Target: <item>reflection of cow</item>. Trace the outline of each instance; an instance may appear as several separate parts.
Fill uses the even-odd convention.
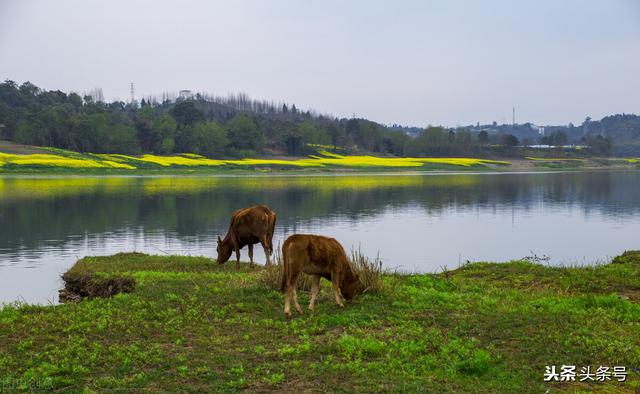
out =
[[[285,293],[285,303],[284,312],[287,317],[291,316],[290,307],[292,297],[297,311],[302,314],[302,310],[297,300],[296,287],[298,276],[303,272],[312,276],[311,300],[308,309],[313,310],[315,306],[315,300],[319,292],[320,277],[324,277],[332,282],[336,303],[342,307],[344,306],[340,294],[348,301],[364,290],[364,286],[358,276],[349,263],[344,249],[337,240],[323,236],[295,234],[287,238],[282,248],[283,258],[283,271],[281,288]]]
[[[265,253],[267,266],[271,265],[270,256],[273,251],[272,241],[276,219],[276,215],[271,209],[264,205],[261,205],[253,207],[240,209],[233,211],[228,231],[224,239],[220,239],[218,235],[217,254],[217,262],[223,265],[230,257],[233,250],[236,254],[236,268],[239,268],[240,262],[240,250],[246,245],[248,246],[249,256],[251,266],[253,266],[253,244],[261,243]]]

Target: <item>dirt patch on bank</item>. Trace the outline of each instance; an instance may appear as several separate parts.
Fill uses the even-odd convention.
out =
[[[51,154],[51,152],[41,148],[33,146],[17,144],[9,141],[0,140],[0,152],[11,154]]]
[[[77,302],[87,298],[89,299],[99,297],[110,297],[117,294],[131,292],[135,287],[135,281],[132,277],[126,276],[105,278],[92,273],[80,273],[69,271],[62,276],[65,286],[59,293],[59,298],[60,302]]]

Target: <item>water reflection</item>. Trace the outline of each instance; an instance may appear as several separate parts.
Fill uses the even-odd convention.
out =
[[[632,236],[640,231],[640,172],[597,172],[591,173],[341,176],[223,177],[138,178],[134,177],[90,178],[0,178],[0,301],[13,300],[20,293],[29,301],[41,302],[58,288],[57,277],[78,258],[87,254],[108,254],[123,250],[135,250],[213,256],[213,236],[226,230],[229,213],[239,207],[266,203],[278,213],[276,242],[295,232],[315,232],[337,236],[347,247],[360,244],[368,254],[380,253],[388,265],[411,270],[433,271],[444,265],[451,267],[464,260],[504,260],[521,257],[532,251],[551,255],[555,263],[587,263],[616,254],[625,248],[640,247]]]

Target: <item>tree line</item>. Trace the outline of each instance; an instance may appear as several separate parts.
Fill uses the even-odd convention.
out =
[[[153,154],[195,153],[210,157],[241,157],[258,154],[277,154],[302,155],[312,152],[310,144],[323,145],[357,150],[401,155],[409,137],[402,132],[388,129],[383,125],[363,119],[339,119],[309,111],[301,111],[294,105],[288,106],[250,100],[246,95],[233,95],[223,98],[198,94],[192,97],[158,100],[149,97],[138,102],[103,102],[101,92],[82,97],[78,94],[43,90],[28,82],[19,85],[11,80],[0,84],[0,138],[18,143],[97,153]]]
[[[155,154],[195,153],[209,157],[244,157],[258,155],[305,155],[314,152],[317,145],[330,146],[352,152],[368,152],[385,155],[416,156],[487,155],[512,151],[522,142],[507,129],[496,132],[471,127],[452,129],[431,126],[424,129],[406,128],[395,125],[389,127],[366,119],[339,118],[298,109],[295,105],[254,100],[242,94],[223,97],[204,94],[190,95],[186,97],[147,97],[139,102],[105,101],[99,89],[82,97],[76,93],[40,89],[28,81],[20,85],[8,80],[0,84],[0,138],[18,143],[96,153]],[[593,142],[605,146],[611,143],[607,138],[593,136]],[[564,142],[562,135],[554,134],[554,142]]]

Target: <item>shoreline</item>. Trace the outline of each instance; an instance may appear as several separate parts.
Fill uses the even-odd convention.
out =
[[[170,177],[174,176],[197,177],[258,177],[281,176],[347,176],[370,175],[383,176],[400,175],[497,174],[520,174],[576,172],[615,171],[635,171],[640,170],[640,164],[633,162],[620,162],[624,159],[609,159],[613,163],[605,165],[590,163],[578,166],[569,165],[563,166],[555,166],[557,162],[551,162],[554,166],[548,166],[535,161],[525,160],[512,160],[506,165],[479,165],[466,167],[453,165],[445,169],[441,168],[433,169],[381,167],[364,168],[360,167],[334,167],[329,169],[313,168],[308,170],[273,168],[266,170],[251,168],[242,169],[234,168],[223,169],[211,168],[173,167],[161,169],[111,170],[90,169],[82,170],[64,168],[56,169],[49,168],[22,170],[7,170],[0,167],[0,177],[95,177]]]

